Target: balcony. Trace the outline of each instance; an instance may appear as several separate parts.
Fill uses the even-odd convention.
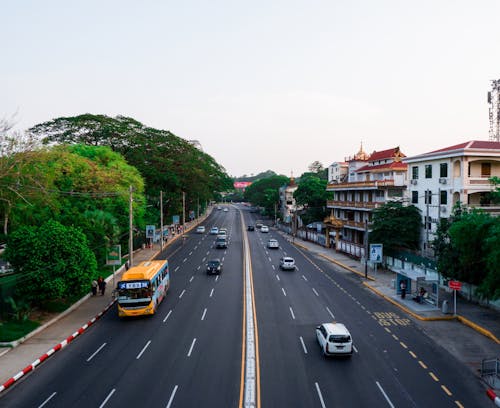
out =
[[[367,181],[351,182],[336,184],[328,184],[326,188],[327,191],[339,190],[362,189],[375,189],[387,187],[391,187],[395,186],[394,179],[389,179],[387,180]]]
[[[375,202],[371,201],[369,202],[349,201],[327,200],[327,208],[333,208],[337,207],[346,208],[365,209],[369,210],[377,208],[384,204],[383,202]]]
[[[366,223],[352,220],[345,220],[344,223],[344,227],[349,227],[362,230],[365,230],[365,224]]]

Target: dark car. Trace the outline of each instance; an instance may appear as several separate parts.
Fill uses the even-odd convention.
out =
[[[222,265],[220,259],[216,258],[218,259],[213,259],[208,261],[207,266],[207,274],[220,274],[222,270]]]
[[[248,225],[247,230],[250,231],[254,231],[255,229],[256,228],[252,225]]]

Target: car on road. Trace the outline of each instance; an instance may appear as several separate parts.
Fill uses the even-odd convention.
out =
[[[227,248],[227,241],[226,236],[218,236],[216,240],[215,247],[219,249],[223,249]]]
[[[279,266],[281,270],[295,270],[295,268],[296,268],[294,259],[291,257],[281,257],[280,259]]]
[[[205,226],[198,226],[196,229],[196,233],[199,233],[200,234],[205,232]]]
[[[227,229],[225,228],[220,228],[218,233],[219,235],[223,235],[227,236]]]
[[[269,239],[267,243],[267,247],[270,249],[279,249],[279,244],[277,240],[272,238],[273,239]]]
[[[258,220],[255,225],[257,229],[260,229],[262,226],[263,225],[262,221],[260,221]]]
[[[269,231],[269,227],[265,225],[262,225],[260,229],[261,232],[264,233],[268,233]]]
[[[215,258],[208,261],[207,266],[207,274],[220,274],[222,270],[222,266],[221,261],[219,258]]]
[[[224,212],[228,212],[229,211],[228,208],[224,208],[223,211]]]
[[[212,227],[210,231],[210,234],[212,235],[216,235],[220,232],[219,231],[218,227]]]
[[[219,206],[218,205],[217,210],[221,210],[222,208],[223,207]]]
[[[255,229],[256,228],[252,225],[248,225],[247,228],[248,231],[254,231]]]
[[[342,355],[351,356],[353,352],[353,342],[350,333],[344,324],[335,322],[323,323],[316,328],[316,336],[322,352],[325,356],[338,355]]]

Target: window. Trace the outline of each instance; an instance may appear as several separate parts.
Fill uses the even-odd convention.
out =
[[[418,170],[419,170],[418,166],[413,166],[412,169],[412,179],[418,179]]]
[[[481,163],[481,177],[490,177],[491,175],[491,163]]]
[[[425,193],[425,204],[432,204],[432,192],[430,190],[426,190]]]
[[[447,191],[440,191],[440,204],[447,204]]]
[[[412,191],[412,204],[418,204],[418,191]]]
[[[425,165],[425,178],[432,178],[432,165]]]
[[[442,178],[444,178],[448,177],[448,164],[446,163],[440,163],[440,177]]]

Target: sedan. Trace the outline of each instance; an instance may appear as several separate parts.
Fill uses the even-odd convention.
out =
[[[254,231],[255,229],[256,228],[252,225],[248,225],[247,230],[250,231]]]
[[[262,225],[260,229],[261,232],[264,233],[268,233],[269,231],[269,227],[265,225]]]
[[[279,249],[279,244],[277,240],[275,239],[269,239],[267,245],[268,248],[271,249]]]
[[[289,257],[283,257],[280,259],[280,263],[279,265],[280,269],[285,270],[295,270],[295,262],[293,258]]]
[[[207,274],[220,274],[222,270],[222,265],[220,259],[216,258],[211,260],[207,263]]]
[[[220,232],[219,231],[218,227],[212,227],[210,231],[210,234],[212,235],[216,235]]]
[[[200,234],[205,232],[205,227],[203,226],[198,226],[196,229],[196,233],[200,233]]]

